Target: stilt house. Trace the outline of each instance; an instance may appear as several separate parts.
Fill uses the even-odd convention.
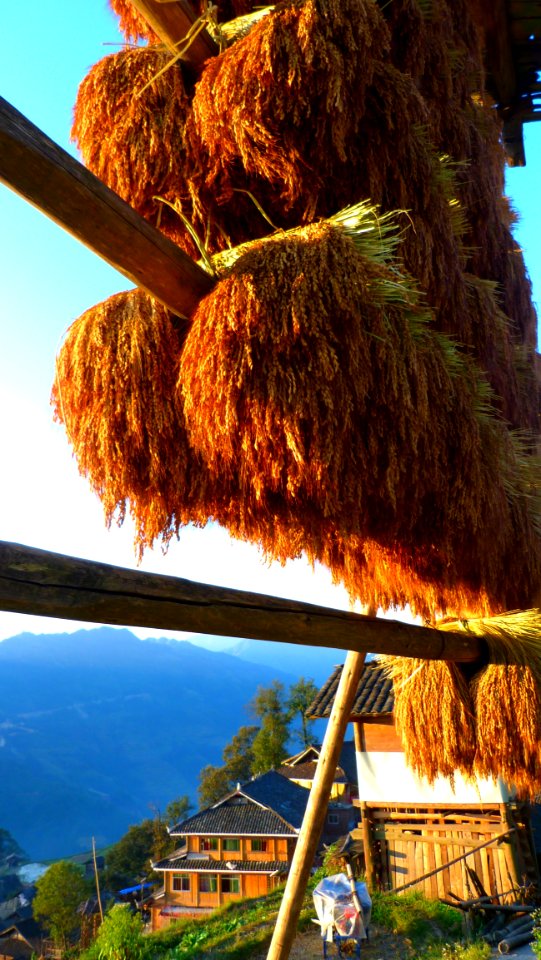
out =
[[[392,681],[376,660],[365,664],[351,712],[355,740],[359,790],[359,823],[352,836],[363,843],[365,866],[372,883],[383,889],[399,889],[405,885],[424,892],[430,897],[446,897],[450,891],[463,900],[478,896],[481,889],[491,895],[508,895],[512,900],[519,889],[539,882],[536,848],[531,827],[530,804],[517,800],[513,787],[498,779],[477,778],[469,781],[458,771],[452,781],[441,776],[431,783],[416,774],[407,764],[401,739],[396,730]],[[329,717],[342,669],[338,666],[309,708],[308,715],[313,718]]]

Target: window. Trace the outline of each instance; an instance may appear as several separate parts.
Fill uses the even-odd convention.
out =
[[[222,875],[221,880],[221,889],[223,893],[232,893],[236,894],[240,893],[240,879],[238,876],[234,876]]]
[[[251,850],[255,852],[267,852],[268,848],[268,841],[261,839],[252,839],[251,844]]]
[[[200,875],[199,882],[199,886],[200,892],[205,893],[217,893],[217,874],[204,874]]]
[[[200,838],[199,847],[199,851],[218,851],[218,838]]]
[[[189,892],[190,888],[190,878],[188,874],[173,874],[172,890],[177,891]]]
[[[223,840],[223,851],[240,851],[240,838],[229,838]]]
[[[327,818],[330,825],[338,825],[339,823],[339,815],[336,813],[329,813]]]

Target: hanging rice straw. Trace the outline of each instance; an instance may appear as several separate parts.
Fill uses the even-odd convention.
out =
[[[108,0],[113,11],[119,18],[119,28],[128,42],[136,42],[141,39],[155,44],[159,39],[154,32],[146,20],[137,10],[130,0]]]
[[[194,95],[192,139],[201,158],[204,187],[220,201],[230,199],[233,186],[248,186],[259,181],[275,192],[276,207],[286,214],[294,207],[304,216],[313,215],[315,198],[336,166],[346,161],[365,103],[366,91],[372,80],[375,58],[386,54],[389,36],[378,7],[370,0],[297,0],[270,13],[254,26],[249,35],[206,64]],[[252,191],[267,210],[266,198],[255,185]],[[238,182],[239,169],[249,182]]]
[[[461,773],[468,779],[473,779],[473,764],[475,753],[475,724],[468,684],[457,665],[441,661],[429,661],[398,657],[384,657],[380,659],[388,676],[392,677],[395,706],[394,711],[397,731],[402,741],[407,765],[419,776],[426,778],[431,785],[439,777],[448,778],[453,786],[456,774]]]
[[[135,525],[138,555],[160,535],[166,543],[187,520],[201,521],[200,507],[202,503],[205,520],[211,511],[208,506],[211,488],[203,466],[188,445],[181,409],[176,402],[175,385],[182,339],[177,323],[164,307],[140,289],[115,295],[85,312],[70,328],[58,357],[52,399],[56,419],[64,424],[81,472],[102,501],[107,525],[114,520],[121,525],[129,509]]]
[[[477,721],[477,750],[474,769],[478,775],[495,779],[499,777],[509,786],[514,786],[519,796],[532,799],[541,791],[541,609],[529,609],[486,619],[447,622],[439,628],[456,632],[464,631],[485,638],[490,661],[471,683]]]
[[[364,603],[371,574],[362,546],[374,540],[390,559],[388,602],[400,604],[413,572],[431,600],[436,596],[465,600],[467,609],[497,611],[518,597],[531,597],[541,582],[541,545],[538,532],[539,494],[530,498],[531,483],[505,425],[492,415],[490,389],[471,361],[451,341],[432,329],[430,315],[420,307],[414,285],[393,266],[390,220],[379,224],[370,205],[360,205],[330,221],[286,232],[246,245],[235,260],[233,253],[221,281],[196,309],[181,357],[180,382],[190,439],[213,476],[239,481],[247,515],[270,556],[284,558],[288,528],[305,530],[304,547],[313,559],[325,562]],[[274,540],[274,503],[279,502],[284,520]],[[351,578],[348,572],[356,567],[359,577]]]
[[[93,67],[80,86],[75,107],[72,136],[81,151],[84,163],[101,179],[139,212],[191,255],[197,257],[197,250],[182,220],[171,207],[175,207],[195,226],[200,228],[210,249],[219,249],[225,244],[221,233],[208,224],[206,212],[199,207],[196,215],[191,195],[193,191],[188,184],[190,167],[187,157],[185,126],[190,107],[180,66],[172,64],[170,54],[160,48],[152,47],[118,52],[104,58]],[[164,206],[159,197],[169,202],[170,206]]]

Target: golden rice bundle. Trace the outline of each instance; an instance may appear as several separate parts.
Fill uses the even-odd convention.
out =
[[[113,11],[119,18],[119,27],[128,42],[136,42],[141,39],[154,43],[158,40],[156,35],[146,20],[137,10],[130,0],[108,0]]]
[[[403,744],[406,762],[417,775],[426,778],[431,785],[440,776],[448,779],[453,783],[457,772],[471,779],[476,746],[474,712],[467,681],[456,664],[446,662],[397,657],[385,657],[380,659],[393,682],[394,712],[397,730]]]
[[[530,597],[541,581],[541,545],[537,530],[539,490],[529,506],[531,475],[521,473],[521,457],[505,427],[490,414],[490,392],[477,371],[449,340],[432,330],[410,283],[385,265],[381,237],[385,230],[364,206],[335,219],[248,244],[195,312],[182,354],[179,381],[190,439],[212,475],[229,481],[238,477],[246,517],[270,556],[286,557],[288,529],[304,529],[304,546],[310,556],[328,564],[360,599],[372,573],[362,576],[364,543],[375,541],[391,560],[401,558],[391,574],[393,602],[405,592],[400,570],[413,569],[425,589],[442,596],[480,600],[482,609],[501,610],[510,596]],[[352,586],[345,569],[356,564],[361,575]],[[282,523],[274,539],[275,505],[279,505]],[[363,246],[361,250],[347,233],[347,224],[355,224],[351,232]],[[298,553],[298,534],[292,538]]]
[[[207,63],[194,94],[192,139],[201,160],[203,186],[219,201],[229,200],[235,188],[250,189],[268,213],[286,215],[294,209],[297,222],[312,218],[320,193],[328,188],[338,166],[347,162],[359,121],[364,112],[366,91],[372,80],[375,59],[386,54],[389,34],[376,4],[369,0],[295,0],[264,17],[254,26],[249,35]]]
[[[437,545],[416,550],[408,549],[397,543],[389,547],[383,547],[374,540],[353,536],[343,537],[335,530],[329,529],[324,531],[318,551],[308,550],[309,559],[314,563],[319,562],[330,570],[335,583],[345,587],[352,601],[374,606],[386,611],[409,606],[413,614],[427,620],[433,620],[445,613],[460,617],[472,615],[488,614],[502,605],[490,600],[485,587],[466,582],[466,577],[456,578],[454,569],[445,568]]]
[[[498,286],[493,281],[485,280],[470,274],[464,274],[467,289],[469,321],[475,332],[475,345],[494,393],[494,401],[506,421],[515,429],[537,433],[539,420],[539,388],[536,380],[535,369],[530,352],[525,345],[517,341],[516,333],[510,320],[502,311]]]
[[[167,541],[185,522],[206,520],[212,489],[202,464],[188,445],[182,411],[177,402],[175,388],[182,337],[177,325],[179,321],[154,299],[139,289],[115,295],[85,312],[70,328],[58,357],[52,399],[56,419],[64,424],[82,474],[102,501],[107,524],[114,520],[122,524],[128,509],[134,521],[139,554],[160,535]]]
[[[488,619],[446,624],[441,628],[456,631],[462,630],[484,638],[488,647],[490,661],[473,680],[471,686],[475,708],[477,749],[475,759],[475,771],[480,776],[495,779],[500,776],[509,786],[515,786],[519,796],[533,798],[541,790],[541,648],[540,644],[541,610],[533,609]]]
[[[198,211],[202,219],[199,224],[188,184],[190,167],[188,159],[185,126],[190,107],[180,65],[174,65],[159,73],[172,61],[169,53],[157,47],[124,50],[110,55],[95,64],[80,86],[75,107],[72,137],[79,147],[85,165],[149,221],[194,257],[200,254],[178,213],[167,204],[173,204],[191,223],[207,229],[205,212]],[[209,249],[220,249],[225,241],[217,231],[205,237]]]

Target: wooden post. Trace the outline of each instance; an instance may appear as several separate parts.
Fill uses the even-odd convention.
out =
[[[369,890],[375,889],[376,879],[373,852],[371,823],[366,802],[362,800],[360,804],[361,816],[361,825],[363,840],[363,847],[365,864],[366,880]]]
[[[103,923],[103,912],[100,889],[99,876],[98,872],[96,854],[95,839],[96,838],[92,837],[92,844],[93,860],[95,880],[96,890],[99,909],[101,922]]]
[[[305,814],[270,946],[267,960],[287,960],[296,933],[298,920],[325,819],[333,781],[351,711],[364,664],[365,655],[350,651],[347,656],[329,720]]]

